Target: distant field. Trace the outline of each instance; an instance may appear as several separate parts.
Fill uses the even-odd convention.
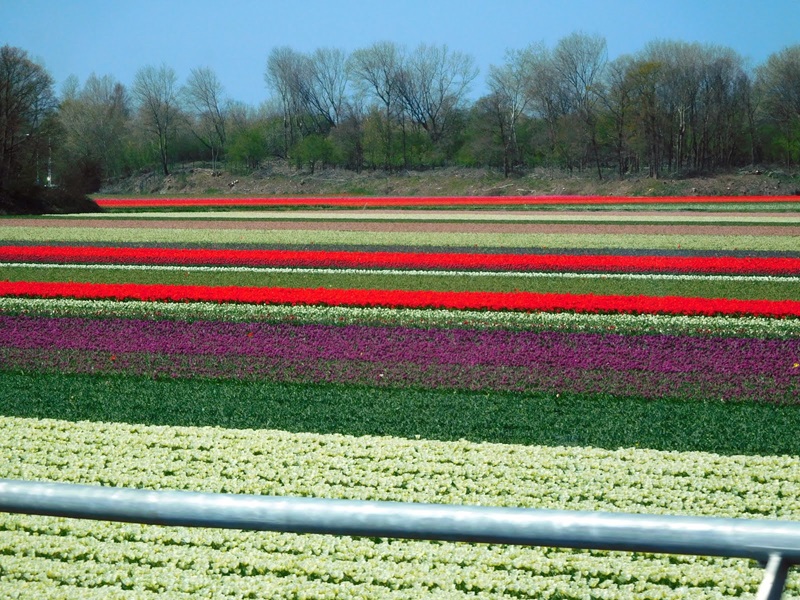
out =
[[[143,488],[588,510],[800,520],[800,203],[797,197],[698,198],[454,197],[279,199],[99,199],[105,214],[0,219],[0,449],[0,477]],[[56,597],[483,598],[752,598],[764,569],[746,560],[174,528],[6,515],[0,518],[0,596]],[[800,577],[791,572],[784,598],[800,598]]]

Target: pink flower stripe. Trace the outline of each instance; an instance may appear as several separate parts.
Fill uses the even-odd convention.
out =
[[[556,195],[552,196],[457,196],[435,197],[325,197],[255,198],[99,198],[94,201],[102,208],[168,207],[295,206],[366,207],[409,206],[476,206],[499,205],[602,205],[625,204],[689,204],[752,203],[800,203],[800,196],[711,196],[643,197],[577,196]]]
[[[394,308],[439,308],[461,310],[507,310],[555,312],[665,314],[696,315],[746,315],[776,317],[800,317],[800,301],[745,300],[714,298],[563,294],[519,292],[462,292],[304,288],[168,285],[158,284],[122,284],[39,282],[6,282],[0,282],[0,295],[22,297],[162,301],[184,302],[195,301],[302,305],[375,306]]]
[[[188,248],[184,249],[149,247],[48,246],[44,245],[30,246],[0,245],[0,261],[77,263],[266,266],[361,268],[544,271],[650,273],[754,274],[773,275],[800,275],[800,258],[784,257],[706,257],[641,255],[637,256],[599,255],[448,253],[339,251],[307,250],[298,251]]]

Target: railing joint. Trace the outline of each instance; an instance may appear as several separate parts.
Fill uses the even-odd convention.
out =
[[[776,552],[770,554],[765,567],[765,572],[755,600],[779,600],[782,596],[790,564],[787,558],[780,553]]]

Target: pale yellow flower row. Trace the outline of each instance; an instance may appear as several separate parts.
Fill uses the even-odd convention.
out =
[[[546,508],[800,520],[800,457],[737,456],[645,450],[549,447],[246,430],[87,423],[0,417],[0,477],[161,489]],[[764,571],[745,560],[643,555],[500,546],[147,526],[0,514],[0,596],[12,598],[188,598],[423,598],[703,598],[752,597]],[[786,597],[800,597],[800,581],[791,575]]]

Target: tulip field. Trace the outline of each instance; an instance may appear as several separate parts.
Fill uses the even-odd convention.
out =
[[[98,199],[102,213],[0,218],[0,477],[152,489],[726,517],[800,521],[800,196],[706,198],[523,197]],[[753,598],[763,575],[762,566],[740,559],[150,526],[0,513],[0,597],[7,598]],[[784,598],[800,598],[800,576],[791,571]]]

